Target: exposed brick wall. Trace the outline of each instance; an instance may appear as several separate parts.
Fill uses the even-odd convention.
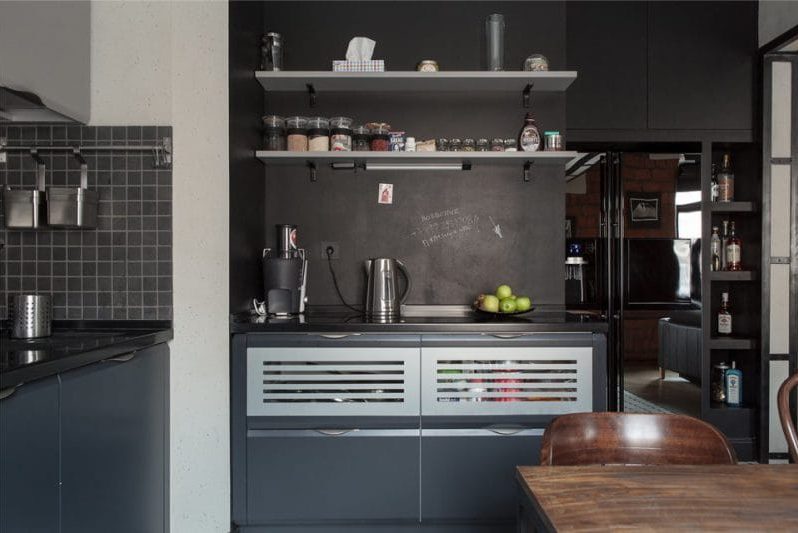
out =
[[[566,194],[566,217],[574,217],[574,237],[581,238],[596,238],[600,236],[599,228],[601,205],[601,194],[600,171],[598,166],[594,166],[585,174],[586,184],[586,194]]]
[[[660,194],[660,225],[656,228],[641,228],[629,227],[628,204],[624,213],[625,235],[629,238],[676,238],[675,197],[678,172],[678,161],[674,159],[660,160],[651,160],[647,154],[638,154],[624,154],[622,159],[623,163],[622,169],[624,197],[630,192],[647,192]]]

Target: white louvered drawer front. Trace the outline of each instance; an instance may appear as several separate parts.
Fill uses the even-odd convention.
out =
[[[394,348],[350,347],[317,348],[250,348],[247,352],[247,416],[358,416],[363,415],[390,416],[419,415],[419,348]]]
[[[497,347],[472,348],[450,347],[424,347],[422,351],[422,415],[544,415],[591,411],[593,402],[592,347]]]

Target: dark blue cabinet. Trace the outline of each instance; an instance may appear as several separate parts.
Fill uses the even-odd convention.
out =
[[[3,533],[30,532],[48,532],[58,531],[59,517],[59,385],[57,376],[21,385],[15,390],[0,391],[2,395],[11,394],[0,401],[0,529]]]
[[[166,513],[167,427],[168,346],[164,344],[91,365],[62,375],[61,393],[62,461],[62,532],[156,532],[165,530]]]

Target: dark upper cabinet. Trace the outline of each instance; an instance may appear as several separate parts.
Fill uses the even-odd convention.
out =
[[[649,7],[649,41],[650,129],[752,129],[753,122],[755,65],[757,50],[757,2],[686,2],[650,2]]]
[[[63,374],[61,392],[62,466],[62,532],[157,532],[165,530],[166,448],[168,346],[162,344],[135,353],[132,358],[122,357],[105,361]]]
[[[11,395],[0,400],[0,532],[50,532],[59,530],[59,385],[56,377],[20,385]]]
[[[647,124],[647,5],[642,2],[568,2],[566,6],[567,12],[567,58],[568,68],[578,71],[578,78],[567,92],[567,125],[569,129],[645,129]]]

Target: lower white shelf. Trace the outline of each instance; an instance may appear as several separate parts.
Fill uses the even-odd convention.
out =
[[[371,163],[412,166],[449,164],[492,165],[523,165],[528,162],[534,165],[564,165],[577,156],[577,152],[571,151],[547,152],[331,152],[259,151],[254,155],[266,165],[290,165],[348,163],[362,164]]]

